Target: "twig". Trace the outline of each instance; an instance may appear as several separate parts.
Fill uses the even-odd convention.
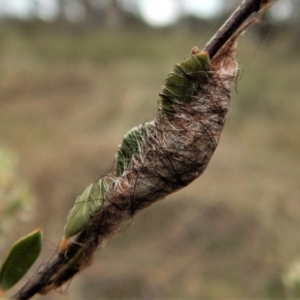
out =
[[[241,26],[253,13],[258,12],[267,6],[273,1],[265,0],[244,0],[243,2],[216,33],[212,38],[205,46],[202,50],[208,52],[211,60],[215,55],[222,47],[232,36]]]

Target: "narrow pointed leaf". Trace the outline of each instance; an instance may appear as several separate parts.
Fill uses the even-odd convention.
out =
[[[42,243],[42,236],[41,229],[39,229],[26,236],[16,242],[11,249],[2,266],[0,270],[0,289],[4,291],[8,290],[13,286],[26,274],[29,269],[37,259],[41,251]]]

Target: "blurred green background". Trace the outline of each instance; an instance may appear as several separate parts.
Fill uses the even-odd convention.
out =
[[[219,145],[204,175],[188,187],[149,208],[134,218],[122,232],[97,254],[92,265],[57,293],[34,299],[220,299],[264,299],[297,297],[297,286],[300,282],[300,128],[299,73],[300,63],[298,22],[275,23],[266,18],[266,25],[252,27],[239,42],[239,60],[241,68],[226,126]],[[172,26],[159,29],[149,27],[139,19],[124,13],[122,22],[96,22],[70,23],[62,17],[50,22],[44,22],[36,18],[24,21],[13,19],[1,19],[0,26],[0,157],[10,171],[6,172],[2,163],[0,173],[0,220],[7,218],[6,227],[0,222],[0,253],[2,258],[14,240],[38,227],[43,227],[45,241],[43,255],[23,283],[43,264],[53,256],[60,241],[66,216],[76,198],[88,185],[109,169],[122,136],[132,127],[154,118],[157,108],[158,94],[164,80],[175,64],[187,56],[195,44],[201,49],[222,22],[227,12],[218,19],[208,20],[186,18]],[[16,199],[16,189],[20,204],[16,204],[17,209],[9,209],[6,199]]]

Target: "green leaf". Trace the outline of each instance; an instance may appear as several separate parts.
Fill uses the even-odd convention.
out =
[[[41,229],[37,229],[37,230],[24,237],[16,242],[11,249],[2,266],[0,272],[0,290],[5,291],[9,290],[13,286],[26,274],[29,269],[37,259],[41,251],[42,243],[42,233]]]
[[[121,144],[119,147],[116,158],[116,166],[117,176],[121,176],[125,170],[127,170],[134,155],[138,154],[141,150],[144,141],[147,134],[147,125],[143,125],[141,126],[132,128],[129,132],[127,132],[123,139]]]
[[[165,81],[160,94],[162,111],[169,117],[175,115],[181,105],[186,104],[195,99],[201,90],[206,86],[209,75],[209,71],[211,70],[211,65],[209,56],[207,52],[203,51],[186,58],[182,63],[175,65],[173,72],[170,73]]]
[[[104,203],[105,195],[109,188],[108,179],[102,178],[98,181],[88,186],[81,196],[78,197],[75,203],[68,216],[66,224],[64,228],[64,237],[69,238],[77,234],[84,229],[87,225],[92,219],[101,209]]]
[[[64,234],[59,248],[59,252],[63,253],[67,250],[70,238],[74,236],[86,228],[86,227],[96,214],[100,212],[104,204],[105,196],[109,188],[110,180],[106,177],[100,179],[96,182],[88,186],[84,192],[77,198],[75,203],[73,207],[68,214],[67,221],[64,227]]]

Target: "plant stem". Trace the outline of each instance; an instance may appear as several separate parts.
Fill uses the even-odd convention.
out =
[[[241,26],[253,13],[258,12],[262,9],[266,1],[262,0],[244,0],[243,2],[216,33],[203,49],[203,51],[207,51],[209,54],[211,60],[215,55],[222,47],[233,35]]]

